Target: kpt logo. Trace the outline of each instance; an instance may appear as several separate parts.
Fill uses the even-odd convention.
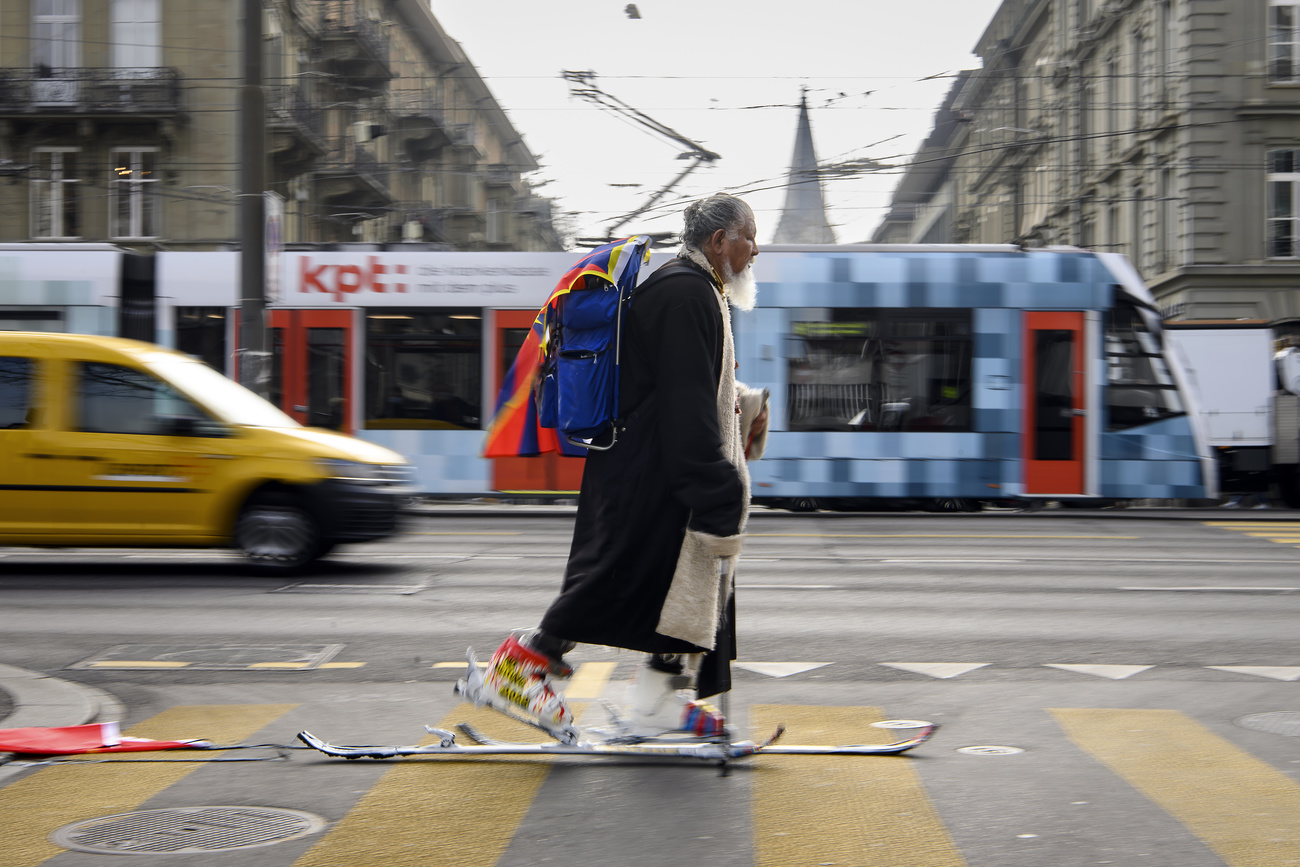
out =
[[[389,280],[389,267],[382,263],[378,257],[372,255],[364,257],[364,264],[313,264],[310,256],[300,256],[298,293],[318,292],[332,295],[336,301],[342,302],[344,296],[362,292],[391,292],[404,293],[408,290],[405,278],[407,266],[403,264],[392,265],[392,273],[397,280]]]

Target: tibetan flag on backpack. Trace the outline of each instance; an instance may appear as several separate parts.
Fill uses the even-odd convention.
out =
[[[622,320],[631,302],[640,269],[648,261],[652,240],[647,236],[638,236],[599,246],[565,273],[539,312],[499,392],[483,450],[483,457],[532,456],[553,451],[578,456],[606,441],[613,443],[618,405],[618,362]]]

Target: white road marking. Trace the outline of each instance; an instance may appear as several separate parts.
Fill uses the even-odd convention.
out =
[[[1235,673],[1239,673],[1270,678],[1283,681],[1295,681],[1300,680],[1300,667],[1288,666],[1204,666],[1207,668]]]
[[[1086,664],[1085,664],[1043,664],[1049,667],[1102,677],[1114,680],[1124,679],[1141,672],[1154,668],[1153,665]]]
[[[781,678],[813,670],[834,664],[829,662],[738,662],[734,666],[753,672],[766,675],[775,678]]]
[[[990,663],[918,663],[884,662],[878,664],[898,669],[926,675],[940,679],[949,679],[989,665]]]

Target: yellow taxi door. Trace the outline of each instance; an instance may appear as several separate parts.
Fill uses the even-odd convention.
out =
[[[44,399],[41,392],[41,361],[34,356],[29,345],[20,342],[6,344],[4,355],[0,355],[0,537],[11,535],[26,537],[46,531],[47,492],[42,489],[43,480],[38,472],[42,462],[34,454],[32,444],[36,428],[40,423],[40,408]]]
[[[63,367],[64,389],[67,396],[67,413],[59,429],[45,431],[39,450],[49,484],[50,522],[54,533],[75,539],[115,541],[211,536],[215,532],[206,519],[211,510],[213,467],[224,459],[220,445],[222,428],[183,395],[147,371],[110,361],[69,359]]]

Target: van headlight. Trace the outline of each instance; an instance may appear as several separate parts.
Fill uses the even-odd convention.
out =
[[[329,479],[357,482],[371,484],[377,484],[387,481],[386,468],[380,465],[375,465],[352,461],[331,459],[323,459],[319,461],[323,474]]]

